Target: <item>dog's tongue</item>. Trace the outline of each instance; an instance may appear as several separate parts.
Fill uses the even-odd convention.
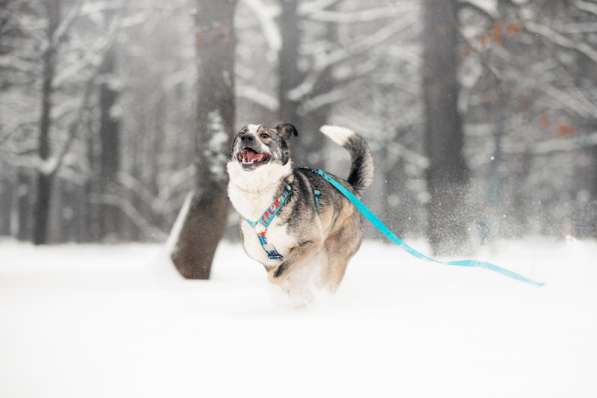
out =
[[[243,151],[245,152],[244,154],[245,158],[249,161],[262,161],[262,160],[264,156],[263,154],[252,151]]]

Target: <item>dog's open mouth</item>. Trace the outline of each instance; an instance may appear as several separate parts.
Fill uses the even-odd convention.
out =
[[[242,165],[247,167],[260,165],[269,161],[270,157],[267,153],[260,153],[250,148],[246,148],[238,153],[237,158]]]

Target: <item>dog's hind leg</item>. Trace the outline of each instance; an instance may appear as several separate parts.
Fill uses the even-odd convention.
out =
[[[328,263],[324,270],[323,269],[324,274],[322,276],[323,285],[330,293],[335,293],[343,279],[350,259],[349,257],[334,255],[331,259],[328,255]]]
[[[323,249],[326,251],[328,260],[326,265],[322,270],[322,281],[324,286],[332,293],[337,290],[344,277],[349,261],[356,252],[360,246],[362,238],[362,234],[359,229],[355,229],[353,225],[348,225],[327,238]]]

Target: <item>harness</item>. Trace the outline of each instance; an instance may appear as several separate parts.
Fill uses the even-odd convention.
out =
[[[271,260],[282,260],[283,256],[278,252],[274,246],[267,241],[267,230],[269,226],[278,215],[286,203],[292,191],[292,187],[287,183],[284,190],[273,202],[270,206],[259,219],[255,221],[243,218],[256,232],[260,244],[267,256]],[[313,198],[316,212],[319,213],[320,209],[320,203],[321,191],[317,189],[313,189]]]
[[[270,206],[256,222],[245,218],[244,220],[255,230],[260,244],[267,256],[271,260],[282,260],[283,256],[278,252],[272,244],[268,243],[266,235],[269,226],[278,215],[287,201],[293,188],[287,183],[284,190],[273,202]]]

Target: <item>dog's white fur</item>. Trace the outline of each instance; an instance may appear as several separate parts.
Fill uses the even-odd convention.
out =
[[[258,130],[261,125],[255,124],[248,124],[247,128],[250,133],[256,134]]]
[[[344,127],[332,125],[324,125],[319,130],[337,144],[341,146],[345,146],[351,138],[357,134],[352,130]],[[370,160],[362,164],[362,169],[361,173],[364,186],[368,186],[373,182],[374,176],[374,172],[373,161],[370,153],[366,153]]]
[[[290,161],[285,165],[273,163],[258,167],[253,170],[244,170],[239,162],[235,160],[231,160],[227,165],[230,181],[228,188],[228,195],[233,205],[240,215],[246,219],[255,220],[259,218],[271,204],[279,184],[281,180],[291,174],[292,168]]]
[[[325,125],[320,128],[321,133],[327,136],[333,141],[340,146],[344,146],[346,142],[350,139],[350,137],[355,135],[355,132],[347,128],[333,125]]]
[[[228,188],[228,195],[233,205],[240,215],[245,219],[240,225],[245,238],[244,243],[245,250],[249,256],[263,264],[274,265],[278,264],[278,260],[269,260],[259,242],[255,230],[245,220],[257,221],[272,203],[281,180],[291,174],[292,166],[290,161],[285,165],[271,163],[249,171],[244,170],[237,161],[233,160],[227,164],[230,181]],[[285,255],[291,247],[296,246],[296,240],[292,235],[288,234],[286,225],[279,225],[275,221],[269,226],[267,235],[268,239],[281,254]]]

